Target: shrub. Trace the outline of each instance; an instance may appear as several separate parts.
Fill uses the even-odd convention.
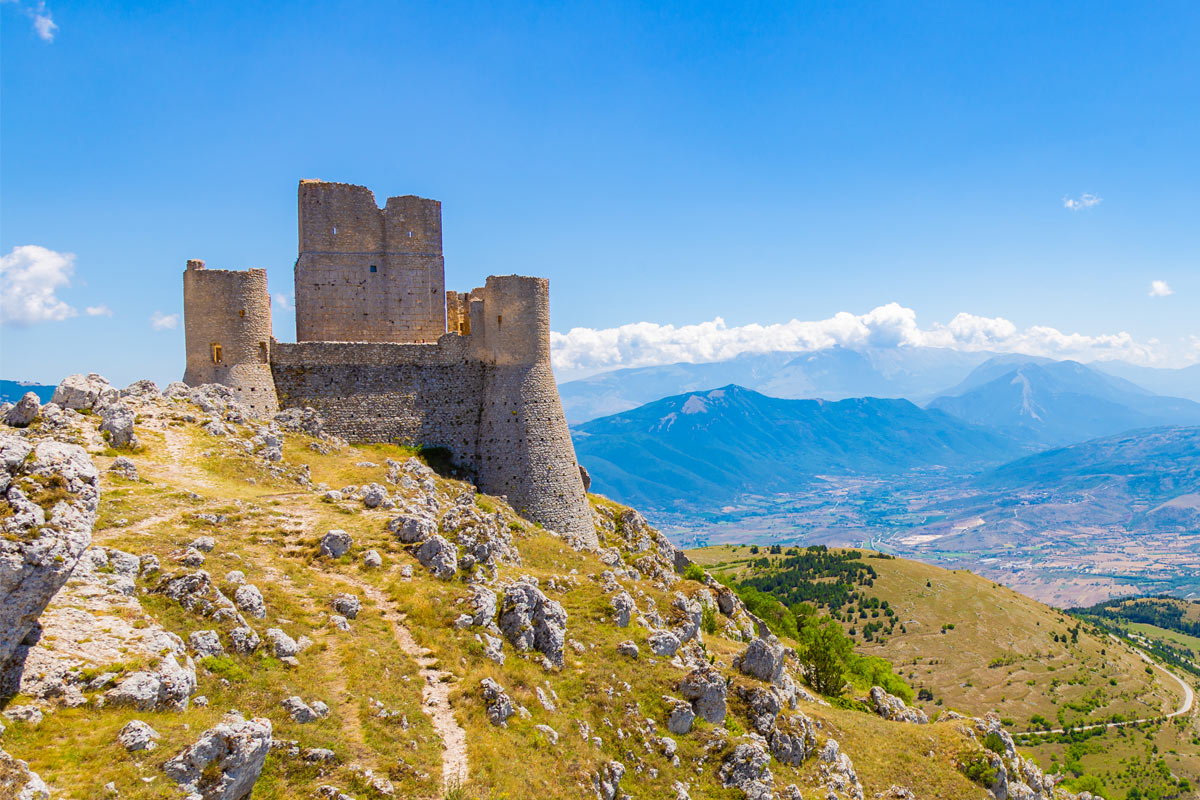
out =
[[[997,772],[991,765],[989,757],[984,753],[976,752],[965,757],[962,764],[962,771],[967,778],[987,788],[993,785],[997,776]]]
[[[694,563],[690,563],[686,568],[683,574],[684,579],[692,580],[703,583],[705,576],[705,571],[698,565]]]
[[[702,611],[701,627],[704,633],[711,635],[715,634],[717,630],[716,612],[712,606],[705,606]]]
[[[247,671],[228,656],[209,656],[200,660],[200,665],[213,674],[233,682],[246,680],[250,675]]]
[[[1006,751],[1004,740],[997,732],[991,732],[984,738],[982,743],[985,748],[1000,755],[1004,755]]]

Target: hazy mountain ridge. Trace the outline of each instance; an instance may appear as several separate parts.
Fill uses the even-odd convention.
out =
[[[927,408],[941,410],[972,423],[992,427],[1016,438],[1044,445],[1059,445],[1091,439],[1133,429],[1172,424],[1200,424],[1200,404],[1185,399],[1159,396],[1124,379],[1109,375],[1073,361],[1055,362],[1040,360],[1013,363],[1012,359],[992,359],[979,367],[961,383],[942,396],[927,404]]]
[[[619,369],[560,384],[560,393],[568,422],[577,423],[625,411],[667,396],[736,384],[775,397],[795,399],[816,398],[835,400],[861,396],[903,397],[921,405],[945,395],[957,395],[1026,364],[1066,363],[1043,357],[982,351],[972,352],[930,347],[869,348],[863,350],[835,347],[809,352],[749,353],[721,361]],[[1132,390],[1200,401],[1200,364],[1178,369],[1142,367],[1119,361],[1087,363],[1087,368]]]
[[[930,399],[947,386],[955,384],[993,353],[972,353],[935,348],[878,348],[861,351],[838,347],[809,352],[777,352],[741,355],[722,361],[621,369],[562,384],[559,388],[568,422],[580,422],[629,410],[661,398],[692,391],[705,391],[732,383],[777,398],[838,400],[856,397],[906,398],[918,402]]]
[[[41,403],[47,403],[52,397],[55,387],[23,381],[14,381],[0,378],[0,403],[7,402],[16,403],[27,393],[32,391],[38,396]]]

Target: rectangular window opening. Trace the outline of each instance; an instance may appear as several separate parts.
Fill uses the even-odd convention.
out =
[[[218,364],[222,363],[222,346],[218,343],[211,343],[211,354],[213,363]]]

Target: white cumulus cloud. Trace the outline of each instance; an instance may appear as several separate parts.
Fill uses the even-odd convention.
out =
[[[1148,293],[1150,297],[1164,297],[1173,294],[1173,290],[1166,281],[1160,280],[1152,280],[1150,286]]]
[[[177,328],[180,318],[179,313],[165,314],[156,310],[149,318],[151,328],[155,330],[173,330]]]
[[[1077,198],[1073,198],[1065,195],[1062,201],[1063,207],[1069,210],[1074,211],[1089,209],[1100,204],[1103,200],[1100,196],[1089,193],[1083,193]]]
[[[105,305],[99,305],[97,306],[89,306],[85,309],[87,316],[105,316],[110,317],[114,314],[111,309]]]
[[[75,254],[61,253],[36,245],[15,246],[11,252],[0,257],[0,320],[3,324],[22,325],[51,321],[59,321],[78,315],[77,310],[57,296],[57,290],[69,287],[74,271]]]
[[[802,352],[838,346],[854,349],[930,346],[969,351],[1009,352],[1060,358],[1109,359],[1123,358],[1144,364],[1158,359],[1154,347],[1137,342],[1126,332],[1095,335],[1063,332],[1048,326],[1031,326],[1022,330],[1005,318],[959,313],[949,323],[920,327],[914,310],[891,302],[860,315],[842,311],[825,320],[729,326],[721,319],[681,326],[642,322],[607,329],[575,328],[563,333],[551,332],[552,362],[561,381],[611,369],[685,362],[697,363],[728,359],[741,354],[781,351]]]
[[[30,7],[26,7],[18,0],[0,0],[6,4],[11,3],[23,14],[31,20],[35,34],[41,39],[48,43],[52,42],[58,30],[58,26],[54,21],[50,12],[46,6],[45,0],[40,0]]]
[[[294,311],[294,302],[289,295],[282,293],[277,293],[273,295],[273,301],[276,308],[285,311]]]

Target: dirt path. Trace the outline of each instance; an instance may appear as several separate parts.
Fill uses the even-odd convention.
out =
[[[384,593],[369,584],[359,583],[361,589],[381,610],[381,616],[390,625],[395,639],[403,651],[418,663],[424,684],[422,689],[423,711],[430,718],[435,731],[443,743],[443,787],[446,791],[467,783],[468,767],[465,730],[457,723],[449,698],[452,673],[434,668],[436,660],[430,651],[419,646],[404,623],[403,616],[393,611]]]

